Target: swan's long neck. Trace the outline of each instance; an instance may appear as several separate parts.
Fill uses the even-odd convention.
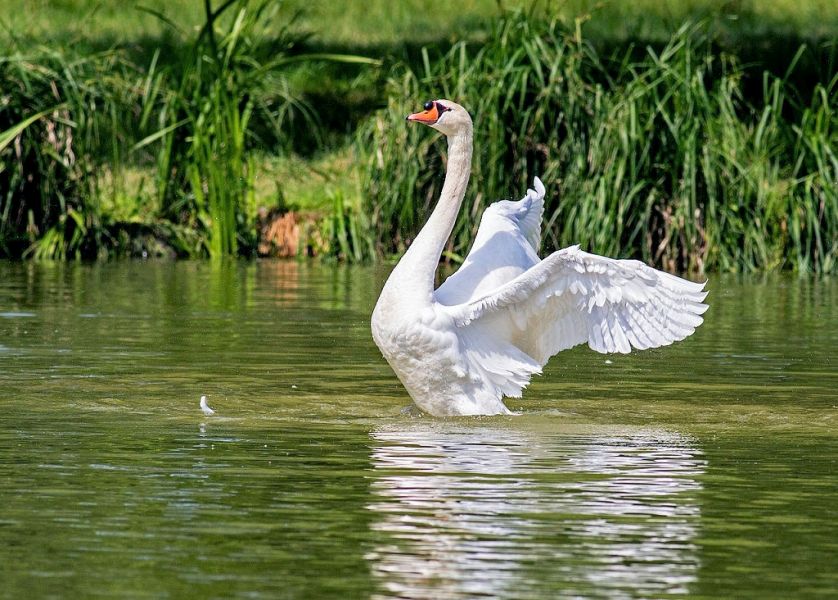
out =
[[[394,271],[393,276],[401,280],[401,286],[406,286],[406,282],[410,281],[411,292],[418,301],[431,302],[433,293],[435,275],[441,254],[452,231],[465,194],[470,175],[472,154],[472,128],[470,124],[448,139],[448,161],[445,179],[439,200],[429,219],[410,246]]]

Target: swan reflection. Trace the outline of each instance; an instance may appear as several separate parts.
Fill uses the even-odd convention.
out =
[[[373,432],[374,502],[368,507],[380,516],[373,525],[381,542],[366,556],[379,585],[379,598],[456,598],[483,594],[495,597],[526,596],[540,592],[551,597],[596,594],[623,597],[686,593],[699,568],[695,539],[701,513],[697,498],[705,462],[700,452],[685,436],[659,431],[636,431],[613,436],[597,432],[549,434],[428,423]]]

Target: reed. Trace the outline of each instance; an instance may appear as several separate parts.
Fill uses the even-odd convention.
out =
[[[121,125],[125,119],[117,107],[125,105],[125,87],[116,83],[128,76],[129,68],[115,52],[99,53],[80,58],[49,49],[39,48],[26,53],[12,52],[0,57],[0,147],[0,256],[19,256],[26,254],[42,258],[94,257],[108,235],[99,202],[101,181],[98,175],[103,162],[118,170],[123,159]]]
[[[205,246],[197,253],[213,256],[252,254],[256,246],[254,183],[256,168],[253,149],[266,144],[279,152],[287,145],[286,135],[294,119],[306,121],[308,135],[316,135],[315,117],[304,103],[290,92],[282,70],[292,63],[308,60],[325,60],[368,64],[376,61],[357,56],[330,54],[289,55],[285,50],[293,45],[294,36],[289,28],[293,18],[284,19],[277,1],[228,0],[214,9],[209,0],[204,0],[205,23],[191,43],[186,44],[187,52],[182,62],[158,69],[156,55],[149,68],[144,86],[142,126],[156,119],[156,130],[135,145],[137,150],[152,146],[156,148],[157,177],[156,182],[160,212],[163,217],[207,233]]]
[[[206,233],[201,247],[192,249],[191,253],[219,256],[238,254],[240,243],[245,249],[254,246],[252,217],[255,211],[248,203],[252,196],[253,164],[247,157],[246,146],[251,117],[271,65],[261,61],[254,51],[264,30],[263,18],[270,3],[225,2],[216,10],[205,0],[205,24],[192,41],[186,44],[186,56],[164,68],[158,67],[159,54],[155,56],[148,70],[143,89],[141,126],[155,125],[157,129],[136,143],[135,150],[153,147],[156,151],[158,211],[162,217]],[[233,11],[232,18],[224,19],[226,11]]]
[[[477,49],[463,41],[438,58],[425,51],[422,68],[403,66],[387,81],[388,106],[360,129],[357,146],[365,174],[361,214],[370,216],[369,234],[377,256],[401,253],[425,221],[441,188],[445,146],[441,139],[422,128],[404,126],[404,116],[427,98],[453,98],[471,109],[475,122],[476,152],[472,183],[445,255],[455,261],[465,255],[486,204],[513,194],[521,195],[536,174],[548,184],[545,217],[544,252],[576,242],[592,252],[625,257],[633,256],[670,270],[745,270],[780,268],[822,272],[834,269],[838,247],[838,203],[836,199],[836,148],[838,144],[838,113],[835,102],[838,75],[817,86],[810,102],[801,98],[785,80],[763,72],[762,98],[755,102],[744,98],[743,81],[747,74],[734,58],[717,51],[703,25],[682,26],[661,50],[602,57],[583,39],[581,22],[570,28],[517,11],[500,18],[488,42]]]

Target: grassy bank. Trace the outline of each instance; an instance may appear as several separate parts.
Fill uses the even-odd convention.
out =
[[[420,70],[404,68],[389,80],[389,108],[363,128],[359,145],[366,167],[364,215],[373,215],[370,228],[380,254],[400,252],[424,222],[440,190],[444,148],[425,130],[396,125],[417,98],[440,96],[460,99],[474,114],[476,145],[474,180],[448,248],[449,257],[461,257],[466,252],[487,201],[523,192],[536,173],[551,187],[546,206],[546,251],[576,243],[595,252],[613,256],[633,256],[670,270],[744,270],[792,268],[802,271],[832,271],[838,256],[838,103],[838,75],[803,96],[784,79],[762,72],[762,94],[752,103],[743,93],[744,70],[733,57],[715,51],[705,25],[682,27],[659,52],[649,48],[641,59],[606,60],[575,31],[556,21],[546,24],[517,13],[499,21],[490,41],[473,54],[467,44],[459,44]]]
[[[492,20],[506,10],[535,5],[541,12],[569,23],[579,18],[589,21],[588,34],[593,39],[627,40],[632,39],[665,40],[687,20],[709,19],[730,38],[746,39],[761,35],[792,36],[813,40],[834,38],[838,15],[832,0],[775,0],[771,2],[756,0],[635,0],[631,3],[599,0],[543,0],[535,3],[525,0],[465,0],[434,5],[431,10],[426,0],[372,0],[344,2],[285,0],[280,4],[290,14],[297,14],[296,29],[309,33],[316,43],[355,49],[392,48],[399,45],[432,44],[489,33]],[[204,5],[193,0],[147,0],[143,2],[127,3],[117,0],[6,0],[0,10],[0,20],[8,36],[28,44],[32,41],[58,43],[69,41],[91,45],[112,44],[137,45],[168,34],[168,26],[151,13],[158,12],[187,29],[203,23]],[[134,10],[142,6],[148,11]]]
[[[499,23],[500,7],[492,0],[439,5],[434,11],[418,1],[348,3],[234,2],[208,25],[205,3],[146,1],[146,11],[133,11],[116,2],[9,0],[0,11],[2,59],[1,63],[0,142],[0,254],[60,258],[162,253],[186,256],[256,252],[259,210],[294,209],[310,214],[307,229],[319,253],[357,260],[401,252],[426,216],[439,185],[443,147],[430,132],[404,128],[403,115],[429,97],[452,96],[473,110],[478,126],[476,181],[447,256],[455,260],[465,252],[482,205],[520,190],[533,173],[541,174],[553,192],[548,207],[547,249],[576,241],[595,251],[638,257],[670,269],[763,269],[834,270],[836,247],[836,53],[837,11],[819,0],[798,2],[640,1],[631,5],[574,1],[542,4],[530,17],[518,12]],[[685,19],[704,18],[700,27],[680,28]]]
[[[289,53],[299,35],[288,28],[294,20],[270,0],[251,2],[243,0],[219,4],[204,3],[204,22],[200,27],[186,30],[160,13],[153,16],[169,29],[167,42],[153,52],[147,63],[136,63],[125,49],[101,51],[50,50],[11,43],[12,49],[0,61],[0,89],[5,90],[0,115],[0,156],[4,161],[0,174],[0,254],[41,258],[88,258],[119,254],[198,256],[253,255],[257,246],[257,191],[264,192],[258,202],[276,204],[284,192],[276,186],[265,196],[264,176],[277,173],[272,155],[282,155],[293,143],[293,136],[304,132],[317,141],[316,114],[288,88],[288,67],[312,61],[359,65],[376,64],[372,59],[344,54]]]

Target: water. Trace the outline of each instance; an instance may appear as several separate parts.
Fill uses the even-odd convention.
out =
[[[522,417],[436,419],[405,414],[408,398],[371,342],[367,321],[386,271],[280,262],[238,263],[136,263],[85,266],[0,263],[0,593],[3,597],[504,598],[837,597],[838,584],[838,281],[831,279],[713,277],[706,323],[690,340],[672,347],[633,355],[605,357],[580,348],[558,355],[522,398],[509,403]],[[197,407],[203,393],[218,414],[206,418]]]

